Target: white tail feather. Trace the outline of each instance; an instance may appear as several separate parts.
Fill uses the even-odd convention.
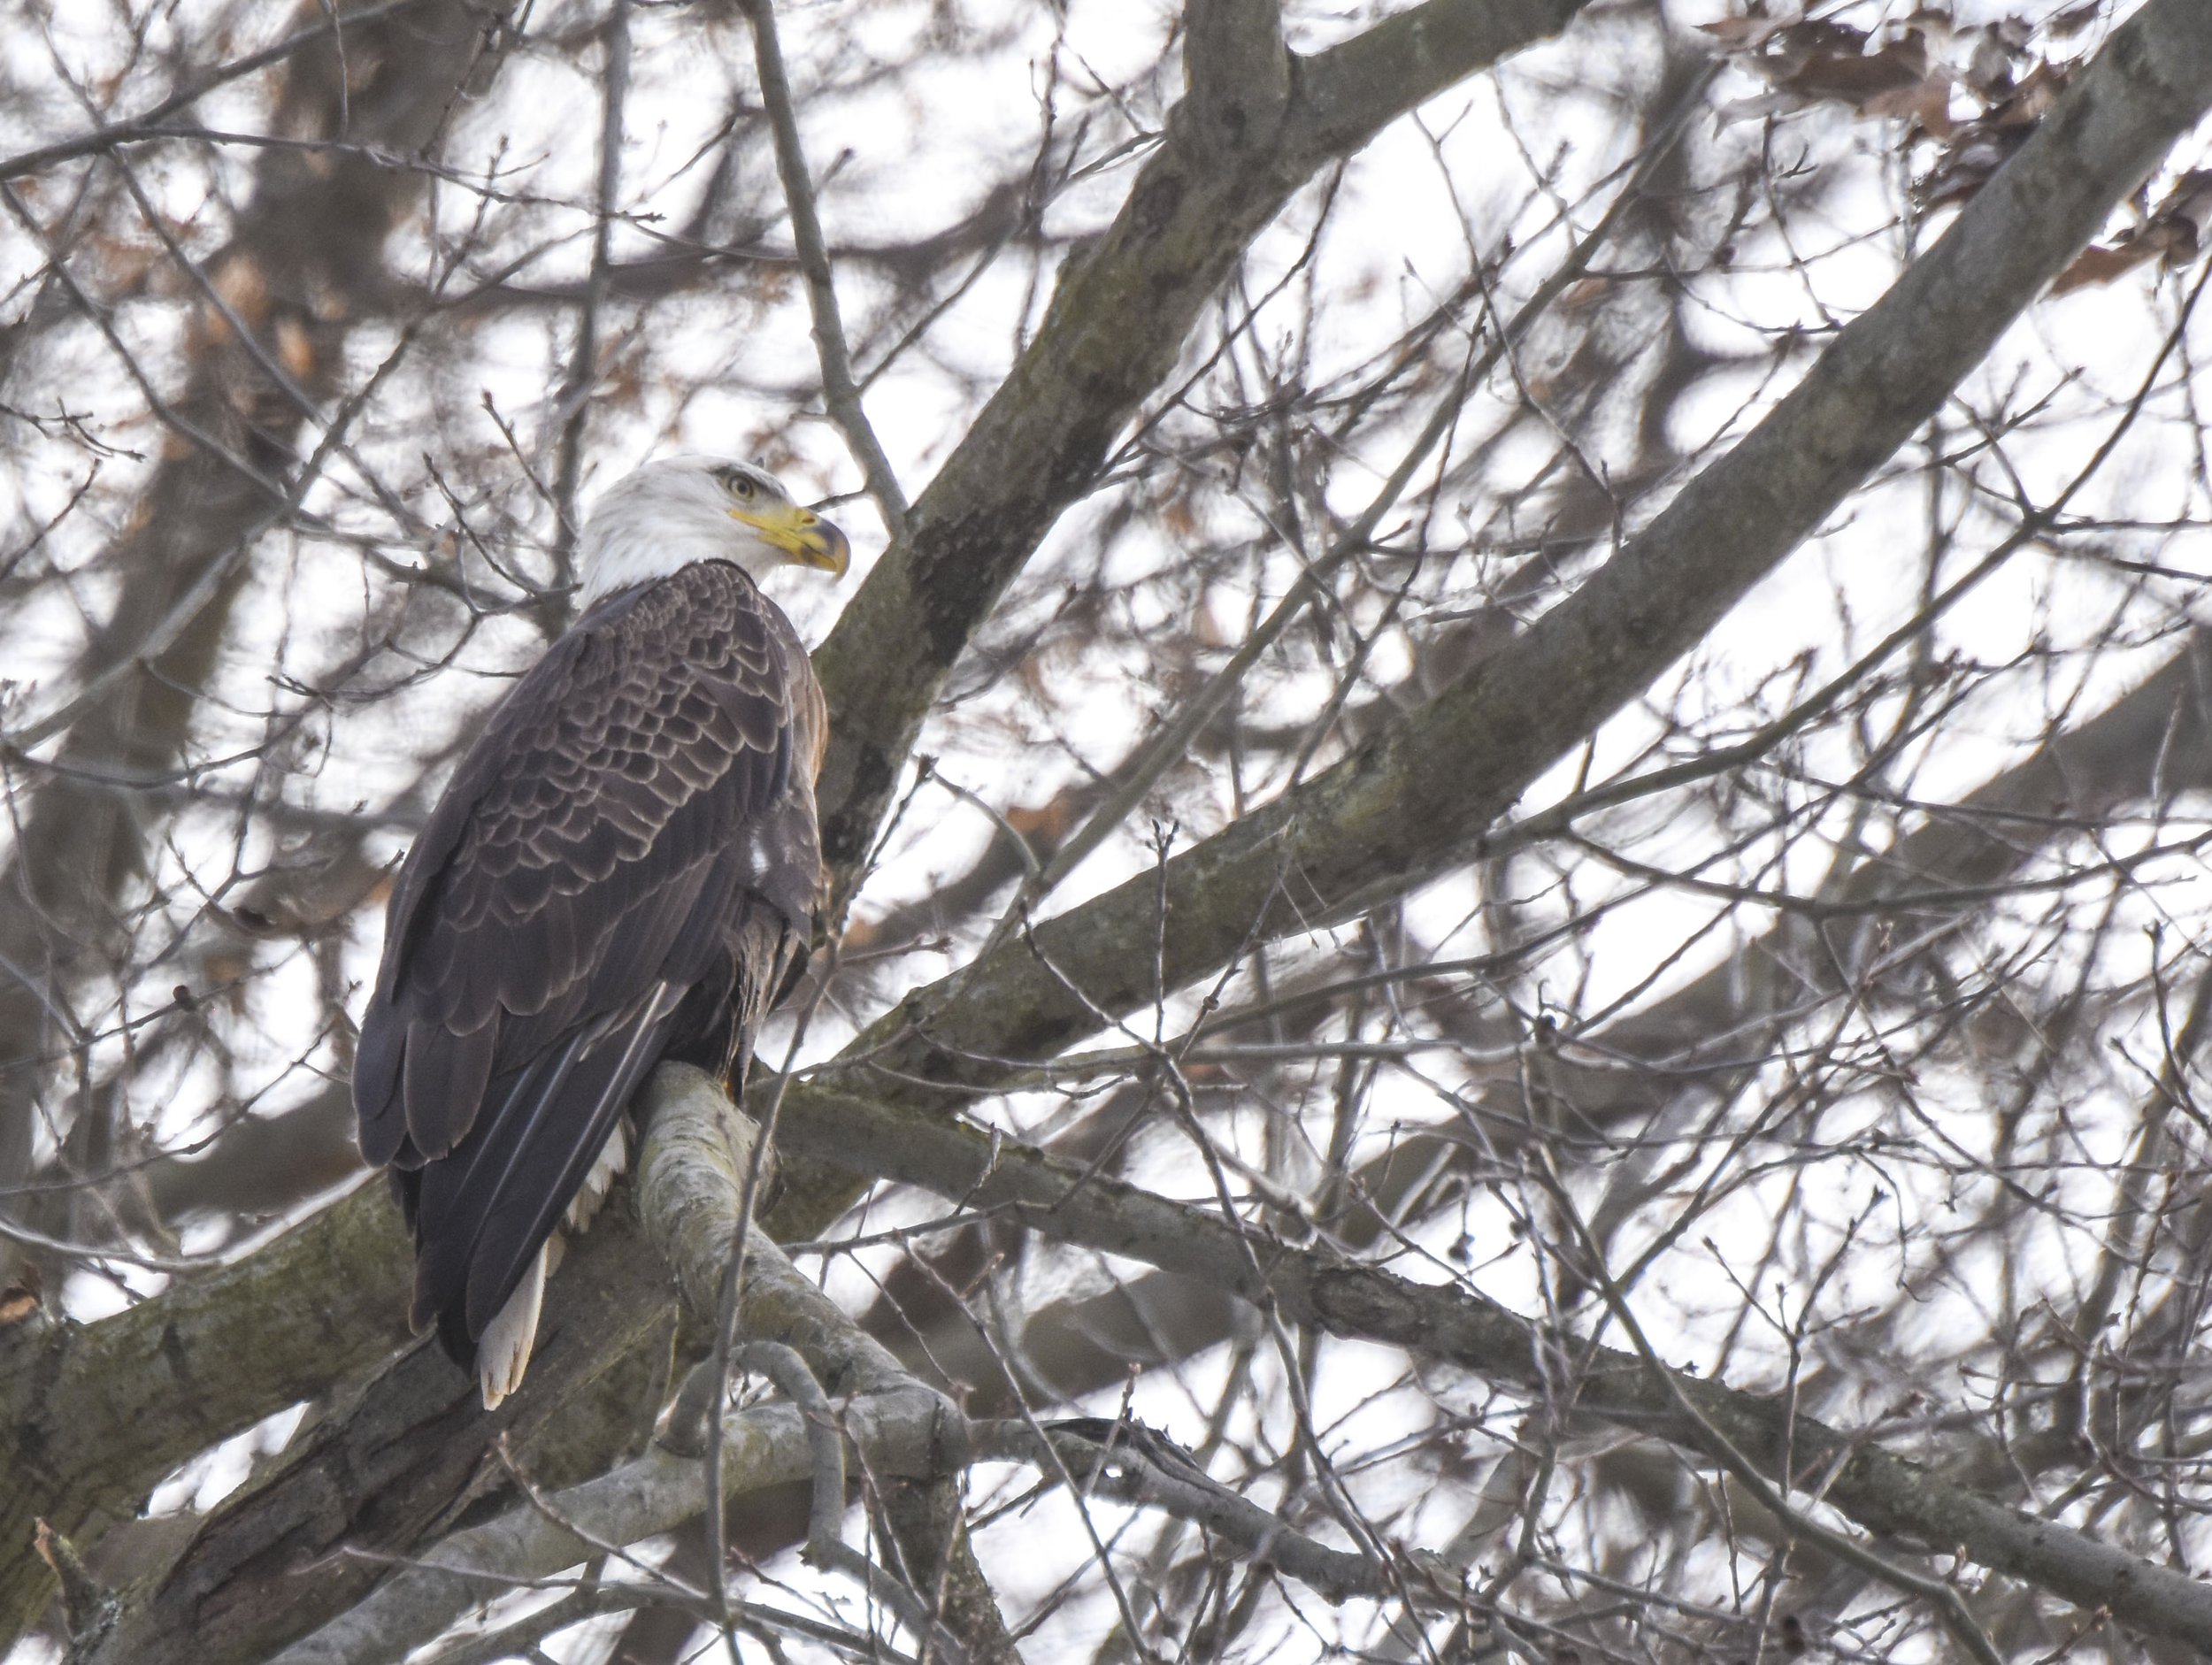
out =
[[[542,1246],[530,1269],[483,1332],[478,1346],[478,1366],[485,1408],[494,1408],[519,1386],[532,1354],[546,1281],[563,1258],[565,1242],[557,1230]],[[626,1170],[628,1152],[627,1116],[618,1118],[565,1214],[564,1224],[569,1232],[581,1232],[596,1215],[616,1178]]]
[[[492,1410],[519,1386],[531,1355],[549,1269],[547,1247],[541,1247],[529,1270],[484,1331],[478,1344],[478,1367],[484,1408]]]

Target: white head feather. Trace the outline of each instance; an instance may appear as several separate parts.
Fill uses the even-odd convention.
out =
[[[682,456],[650,463],[610,487],[594,503],[579,542],[580,606],[588,607],[618,590],[667,577],[698,561],[733,561],[759,582],[778,567],[800,564],[842,575],[849,555],[846,538],[837,528],[795,503],[775,477],[755,466],[702,457]]]

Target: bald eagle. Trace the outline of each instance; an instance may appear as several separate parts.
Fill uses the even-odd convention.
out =
[[[389,899],[381,967],[360,1029],[352,1086],[364,1157],[388,1168],[417,1248],[411,1321],[479,1377],[487,1408],[516,1389],[528,1362],[559,1222],[580,1227],[626,1160],[625,1102],[657,1062],[683,1059],[741,1085],[758,1025],[808,938],[822,875],[814,787],[827,730],[823,698],[800,638],[759,581],[786,564],[844,573],[849,542],[757,467],[685,457],[649,464],[597,501],[579,543],[582,614],[486,719],[405,860]]]

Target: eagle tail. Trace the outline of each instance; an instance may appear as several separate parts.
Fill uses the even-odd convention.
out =
[[[564,1239],[557,1233],[547,1237],[522,1278],[485,1328],[475,1347],[483,1406],[492,1410],[519,1386],[531,1356],[546,1283],[560,1262]],[[585,1178],[562,1217],[560,1230],[572,1235],[588,1228],[617,1178],[626,1170],[629,1152],[627,1117],[618,1117]]]
[[[470,1150],[415,1173],[412,1216],[419,1251],[413,1308],[419,1328],[434,1322],[446,1352],[463,1366],[480,1365],[489,1404],[495,1374],[518,1380],[534,1334],[538,1303],[526,1293],[548,1270],[543,1251],[559,1217],[597,1178],[603,1192],[612,1173],[600,1175],[628,1098],[666,1047],[669,1029],[684,990],[661,981],[631,1008],[520,1072],[511,1084],[494,1083],[489,1100],[498,1109],[472,1132]],[[495,1362],[487,1349],[497,1324],[502,1354]]]

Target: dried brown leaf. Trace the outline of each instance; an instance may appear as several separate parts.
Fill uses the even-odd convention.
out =
[[[2045,26],[2047,32],[2055,39],[2071,39],[2095,22],[2104,9],[2104,0],[2085,0],[2084,4],[2075,5],[2056,14],[2047,20]]]
[[[1902,117],[1939,140],[1953,137],[1959,125],[1950,115],[1951,89],[1947,78],[1939,73],[1911,86],[1878,94],[1859,104],[1860,113],[1871,117]]]
[[[1729,52],[1749,52],[1760,50],[1774,35],[1799,20],[1794,12],[1770,18],[1755,11],[1744,16],[1728,18],[1698,26],[1699,31],[1712,36]]]
[[[1986,119],[1997,126],[2009,127],[2032,127],[2054,107],[2067,84],[2071,70],[2039,61],[1990,111]]]
[[[2107,285],[2158,255],[2159,250],[2146,238],[2119,241],[2109,246],[2093,245],[2085,249],[2053,283],[2050,294],[2057,296],[2082,288]]]

